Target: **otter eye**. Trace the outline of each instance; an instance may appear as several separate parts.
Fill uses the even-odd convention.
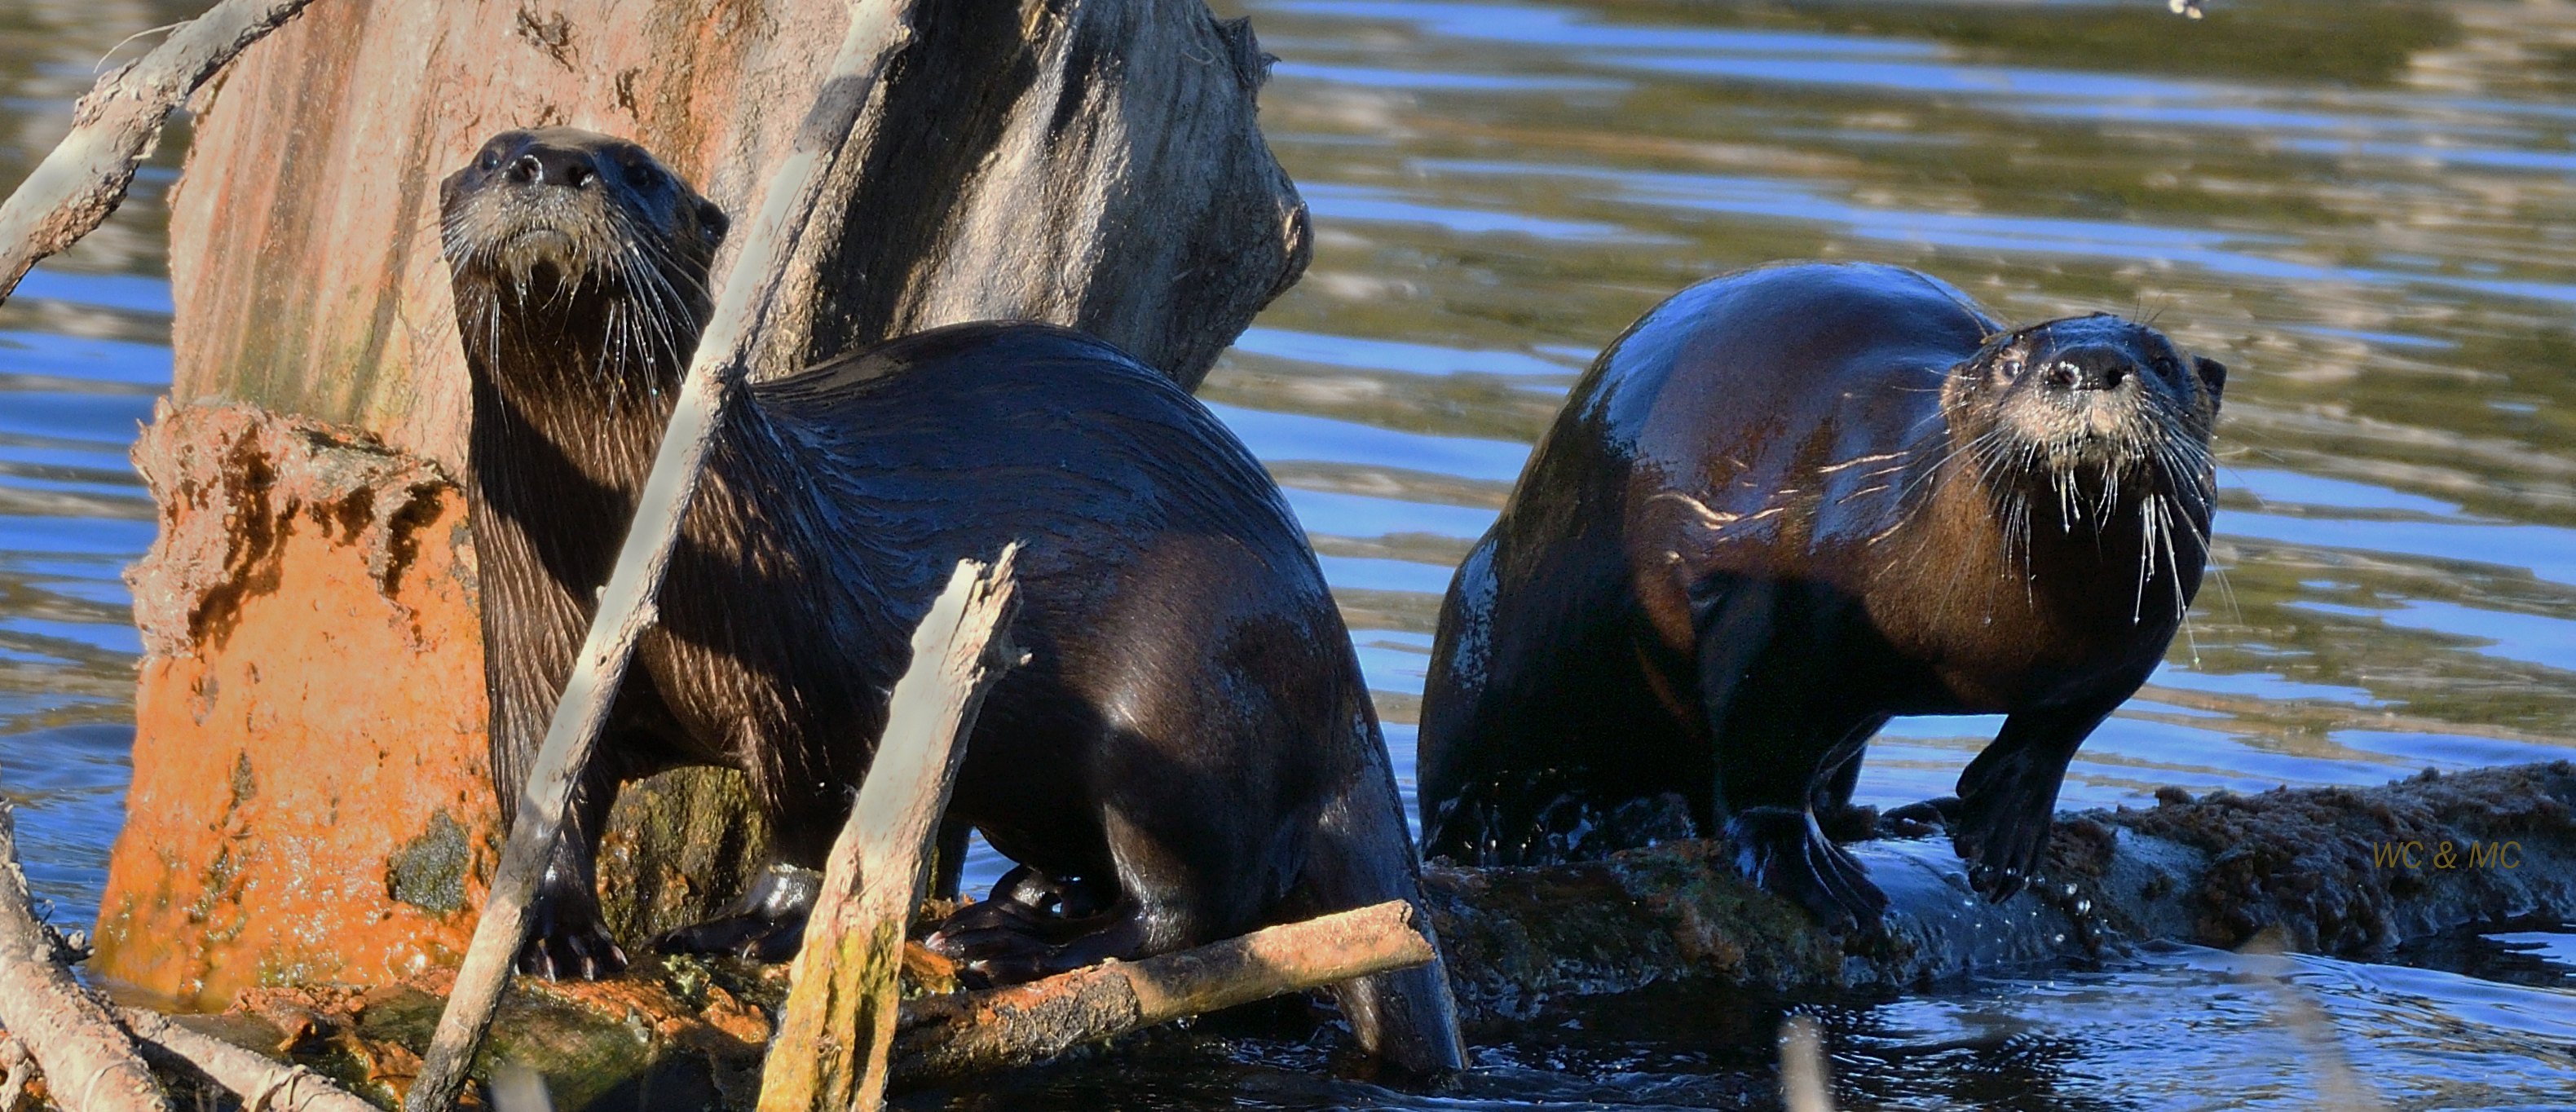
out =
[[[497,169],[500,163],[500,155],[497,148],[485,148],[478,162],[479,169],[487,173]]]

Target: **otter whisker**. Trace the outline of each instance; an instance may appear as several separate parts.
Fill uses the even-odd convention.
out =
[[[2167,509],[2163,500],[2158,498],[2158,516],[2162,524],[2158,532],[2158,539],[2162,545],[2168,567],[2170,572],[2175,604],[2175,616],[2178,623],[2184,621],[2190,601],[2186,595],[2181,566],[2173,541],[2174,530],[2172,521],[2166,519]]]

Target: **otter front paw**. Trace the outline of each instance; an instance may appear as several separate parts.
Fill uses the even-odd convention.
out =
[[[1981,806],[1983,799],[1970,799],[1963,818],[1953,828],[1953,848],[1967,865],[1970,885],[1996,903],[2012,897],[2040,875],[2052,826],[2052,817],[2044,812],[2034,816],[2022,809]]]
[[[1887,898],[1867,879],[1865,867],[1825,837],[1812,815],[1802,809],[1755,807],[1736,812],[1725,824],[1726,835],[1736,848],[1736,866],[1762,889],[1801,903],[1828,929],[1847,929],[1876,922],[1887,907]]]
[[[2058,787],[2055,770],[2032,770],[2028,761],[2000,765],[2009,775],[1990,776],[1971,786],[1964,776],[1959,814],[1950,827],[1954,849],[1966,864],[1972,887],[1999,903],[2020,891],[2041,873],[2053,823],[2053,806]]]

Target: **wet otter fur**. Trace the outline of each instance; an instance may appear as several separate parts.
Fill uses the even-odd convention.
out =
[[[1693,286],[1645,315],[1599,357],[1533,455],[1505,511],[1459,569],[1443,606],[1423,708],[1419,764],[1426,853],[1466,863],[1527,863],[1597,855],[1657,838],[1723,830],[1748,875],[1839,925],[1875,920],[1886,900],[1814,817],[1847,806],[1866,741],[1893,715],[2006,713],[2006,724],[1939,807],[1978,887],[2000,900],[2039,867],[2059,784],[2078,745],[2157,665],[2200,583],[2215,492],[2210,440],[2227,371],[2139,323],[2101,314],[2006,329],[1956,289],[1919,273],[1885,266],[1809,264],[1752,269]]]
[[[960,557],[987,557],[1017,539],[1021,605],[1009,637],[1027,653],[982,704],[945,825],[951,860],[970,824],[1021,867],[943,927],[937,941],[995,982],[1202,944],[1271,923],[1393,899],[1418,900],[1416,866],[1393,776],[1349,639],[1302,534],[1268,475],[1225,428],[1169,380],[1098,340],[1046,325],[983,323],[932,330],[737,393],[657,604],[543,890],[522,967],[555,975],[607,976],[625,961],[600,923],[592,861],[619,783],[683,763],[743,769],[789,863],[819,867],[868,762],[915,625]],[[470,508],[479,551],[495,790],[514,799],[612,565],[708,310],[705,276],[725,218],[635,144],[555,127],[500,134],[441,186],[445,247],[472,385]],[[1435,966],[1350,983],[1337,993],[1363,1046],[1413,1070],[1457,1069],[1462,1055],[1445,975]],[[792,953],[811,889],[765,883],[734,916],[671,935],[671,946]]]

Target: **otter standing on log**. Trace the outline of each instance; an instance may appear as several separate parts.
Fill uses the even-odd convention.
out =
[[[954,859],[969,823],[1020,867],[933,940],[999,982],[1180,949],[1281,921],[1417,895],[1417,869],[1390,766],[1347,634],[1299,528],[1265,472],[1223,425],[1170,381],[1100,341],[1050,326],[982,323],[929,331],[788,378],[745,385],[716,446],[645,635],[540,896],[522,969],[590,978],[624,963],[599,920],[592,857],[619,783],[683,763],[745,770],[790,862],[819,867],[868,765],[912,631],[956,562],[1020,540],[1021,607],[1009,637],[1029,654],[984,701],[952,797],[942,855]],[[495,784],[509,815],[633,511],[709,307],[704,281],[725,217],[633,143],[559,127],[501,134],[442,185],[443,236],[472,384],[471,515],[480,561]],[[1342,985],[1341,1004],[1362,1045],[1414,1070],[1456,1069],[1463,1059],[1445,975],[1437,965]],[[769,888],[729,919],[677,932],[665,945],[792,953],[811,893]]]
[[[2200,583],[2215,489],[2209,442],[2226,371],[2140,324],[2101,314],[2005,330],[1957,289],[1913,271],[1874,265],[1791,265],[1751,270],[1696,285],[1649,312],[1598,358],[1529,462],[1506,510],[1456,573],[1438,628],[1419,732],[1425,852],[1472,864],[1532,863],[1597,855],[1655,838],[1724,829],[1746,874],[1838,925],[1874,920],[1886,902],[1856,861],[1822,835],[1813,812],[1847,806],[1866,741],[1893,715],[2007,713],[2005,726],[1940,805],[1977,886],[1998,900],[2018,889],[2042,859],[2060,779],[2079,744],[2157,665]]]

